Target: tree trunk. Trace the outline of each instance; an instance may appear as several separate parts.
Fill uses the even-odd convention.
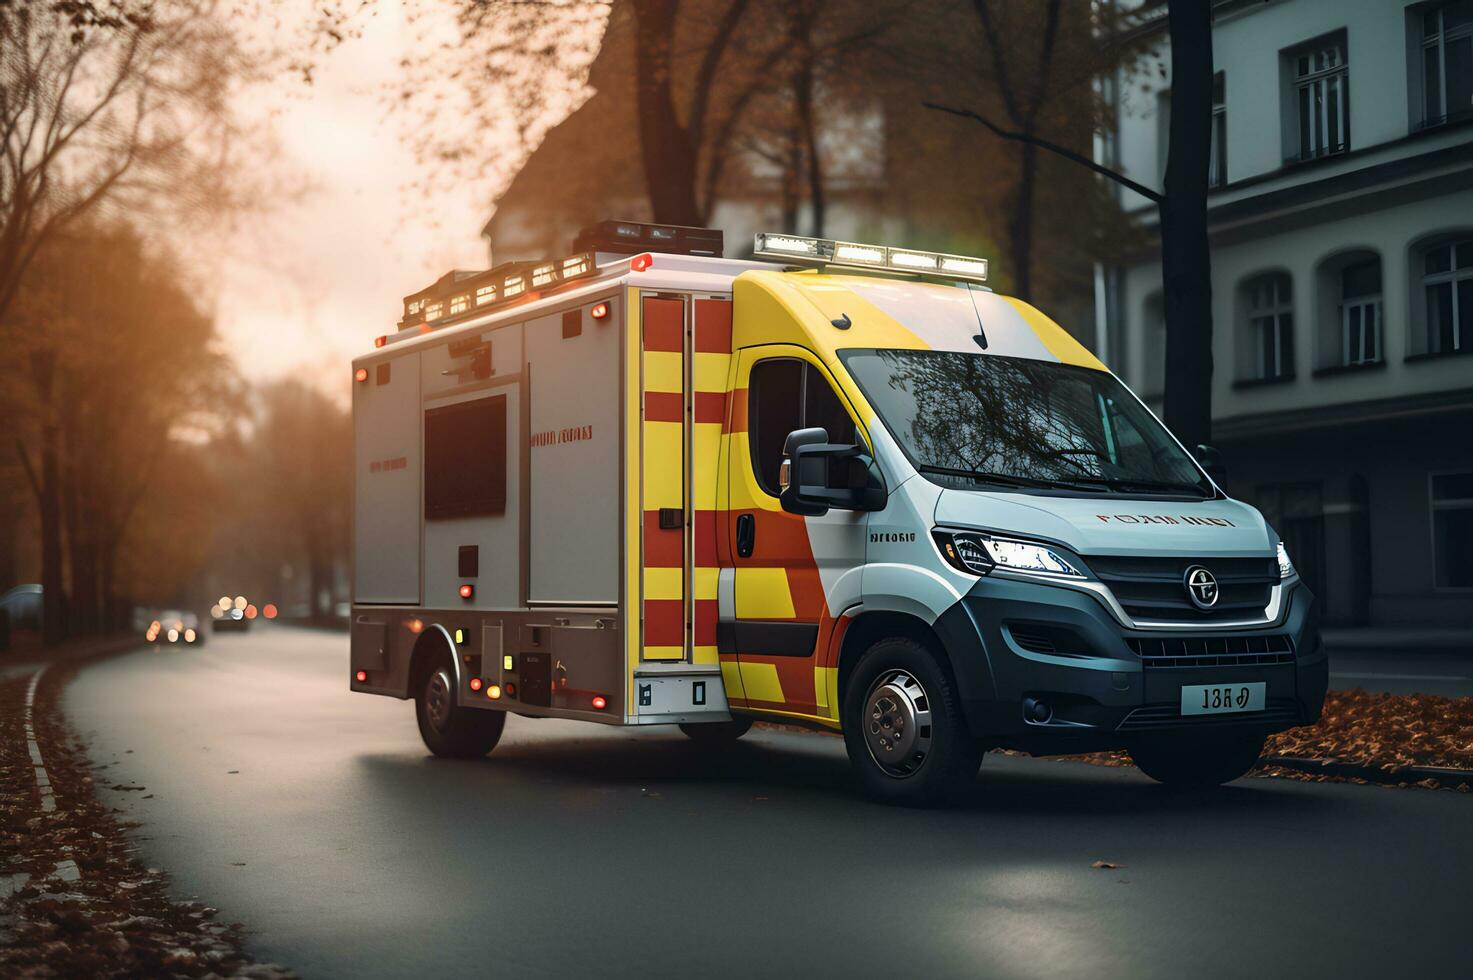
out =
[[[1032,250],[1038,154],[1038,147],[1033,142],[1024,142],[1021,147],[1019,182],[1017,194],[1009,224],[1009,234],[1015,272],[1014,295],[1032,303]],[[1034,134],[1029,130],[1026,134],[1030,139]]]
[[[811,53],[805,53],[803,63],[795,79],[794,92],[796,108],[806,164],[806,180],[811,211],[812,236],[823,237],[826,217],[826,201],[814,114],[813,93],[814,83]]]
[[[635,0],[636,51],[635,78],[638,127],[646,186],[655,222],[688,225],[702,224],[697,198],[697,151],[677,117],[672,92],[672,47],[679,0]]]
[[[1165,423],[1190,450],[1211,441],[1211,385],[1213,369],[1210,262],[1206,208],[1210,139],[1212,75],[1211,15],[1209,5],[1196,0],[1168,0],[1172,64],[1172,110],[1169,128],[1169,150],[1160,215],[1166,342],[1164,405]]]
[[[56,645],[65,638],[66,617],[63,578],[63,559],[61,479],[58,448],[59,432],[53,401],[55,356],[50,350],[32,352],[31,365],[41,411],[41,457],[39,474],[30,474],[37,501],[41,540],[43,604],[42,623],[43,643],[48,646]]]

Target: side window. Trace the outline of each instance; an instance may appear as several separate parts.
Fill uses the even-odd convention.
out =
[[[779,476],[784,442],[791,431],[808,427],[824,427],[832,443],[853,443],[856,438],[855,426],[838,396],[823,375],[813,366],[794,358],[773,358],[755,363],[750,374],[748,390],[748,429],[754,474],[764,490],[775,497],[780,493]]]
[[[506,503],[507,400],[504,394],[425,411],[424,419],[424,512],[427,520],[503,515]]]

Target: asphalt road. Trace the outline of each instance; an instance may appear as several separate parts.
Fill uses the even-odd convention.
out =
[[[196,895],[253,929],[252,952],[313,978],[466,975],[1172,977],[1453,975],[1467,968],[1465,940],[1473,897],[1473,796],[1250,778],[1215,793],[1172,794],[1131,770],[990,756],[967,806],[949,811],[904,811],[857,800],[838,739],[759,730],[729,749],[702,748],[672,730],[632,731],[512,717],[502,743],[487,761],[449,762],[428,757],[418,741],[410,704],[347,693],[345,637],[279,628],[214,639],[200,651],[146,651],[94,665],[72,684],[65,707],[113,782],[147,786],[143,792],[102,791],[139,822],[146,862],[171,870],[180,895]],[[1123,866],[1095,871],[1096,859]]]

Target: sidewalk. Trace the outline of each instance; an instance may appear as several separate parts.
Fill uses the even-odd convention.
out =
[[[1411,654],[1462,655],[1473,661],[1473,628],[1392,626],[1363,626],[1359,627],[1324,627],[1321,632],[1323,643],[1332,654],[1337,651],[1354,652],[1383,652],[1390,656]]]

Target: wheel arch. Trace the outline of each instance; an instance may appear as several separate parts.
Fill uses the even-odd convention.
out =
[[[408,675],[409,698],[416,698],[427,680],[437,655],[447,655],[452,664],[455,677],[455,703],[459,703],[460,691],[463,683],[462,668],[456,647],[448,631],[437,623],[426,627],[416,641],[411,656]]]
[[[955,671],[945,646],[931,625],[913,613],[889,609],[866,611],[853,618],[845,630],[839,652],[838,667],[838,703],[841,710],[847,696],[848,683],[856,664],[867,649],[879,640],[890,637],[902,637],[914,640],[931,650],[941,668],[955,680]]]

